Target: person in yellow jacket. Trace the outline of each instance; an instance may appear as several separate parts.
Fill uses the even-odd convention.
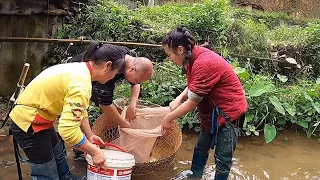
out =
[[[90,154],[93,158],[93,164],[99,168],[106,168],[105,161],[106,158],[101,149],[92,143],[95,141],[103,142],[101,138],[93,134],[89,125],[87,109],[88,108],[92,89],[92,81],[97,81],[101,83],[105,83],[111,79],[125,67],[125,47],[106,44],[93,43],[87,51],[85,57],[86,62],[63,64],[56,65],[48,68],[42,72],[29,83],[23,92],[19,97],[14,108],[10,113],[11,121],[10,128],[14,137],[29,159],[28,162],[30,166],[32,179],[43,180],[52,180],[79,179],[71,175],[66,158],[66,152],[64,142],[83,152]],[[58,117],[58,133],[54,130],[53,123]]]

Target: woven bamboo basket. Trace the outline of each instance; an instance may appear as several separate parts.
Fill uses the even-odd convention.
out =
[[[157,138],[153,146],[150,159],[152,160],[147,163],[137,163],[133,168],[133,175],[143,175],[159,171],[160,170],[168,168],[173,164],[175,156],[182,142],[182,133],[180,128],[178,124],[174,123],[172,131],[169,131],[167,135],[158,137]],[[93,132],[100,137],[106,142],[111,142],[119,137],[118,126],[116,123],[108,119],[108,117],[103,113],[96,121],[93,127]],[[119,114],[123,110],[118,107]],[[139,108],[143,108],[141,105]]]

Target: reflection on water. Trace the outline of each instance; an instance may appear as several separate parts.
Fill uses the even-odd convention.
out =
[[[301,179],[320,180],[320,143],[316,138],[308,139],[303,135],[296,134],[286,131],[280,135],[271,144],[265,144],[263,137],[248,137],[240,138],[234,158],[234,161],[229,180],[256,180],[272,179],[282,180]],[[168,179],[177,180],[184,179],[191,165],[192,156],[193,152],[193,148],[197,141],[197,134],[193,133],[185,133],[183,136],[183,142],[176,156],[174,166],[170,169],[159,172],[146,176],[133,176],[132,180],[146,179],[147,180],[161,180]],[[13,180],[18,179],[17,174],[12,146],[7,138],[0,138],[0,179],[8,179]],[[71,171],[76,174],[86,174],[86,163],[80,159],[73,160],[73,153],[69,150],[68,154]],[[215,169],[214,160],[214,151],[210,151],[210,156],[202,180],[209,180],[214,178]],[[23,163],[22,170],[24,179],[31,179],[28,165]]]

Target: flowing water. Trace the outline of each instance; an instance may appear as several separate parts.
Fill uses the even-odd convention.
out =
[[[240,138],[234,157],[234,161],[229,178],[233,180],[260,180],[268,179],[272,180],[303,179],[320,180],[320,139],[314,138],[306,138],[302,131],[300,135],[291,131],[284,131],[271,143],[265,144],[263,137],[244,137]],[[170,179],[175,180],[184,179],[184,175],[190,167],[191,163],[194,145],[196,144],[198,135],[197,133],[185,132],[183,136],[183,142],[176,156],[174,165],[170,169],[145,176],[133,176],[131,180],[161,180]],[[14,180],[18,179],[12,144],[10,138],[4,136],[0,136],[0,180]],[[76,174],[86,174],[86,163],[81,160],[74,160],[73,153],[69,148],[68,154],[71,171]],[[211,151],[204,175],[202,180],[213,179],[215,166],[213,157],[214,151]],[[24,179],[30,179],[30,170],[27,164],[22,164],[22,172]]]

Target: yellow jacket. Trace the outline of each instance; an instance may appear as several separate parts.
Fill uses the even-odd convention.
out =
[[[24,131],[27,132],[31,124],[35,132],[52,127],[53,122],[54,122],[60,114],[58,125],[58,131],[63,140],[72,146],[77,145],[85,140],[85,137],[80,128],[81,121],[88,116],[87,110],[91,95],[92,84],[91,86],[91,75],[86,63],[82,62],[80,63],[75,63],[61,64],[50,67],[42,72],[29,83],[17,100],[16,105],[10,114],[11,119]]]

